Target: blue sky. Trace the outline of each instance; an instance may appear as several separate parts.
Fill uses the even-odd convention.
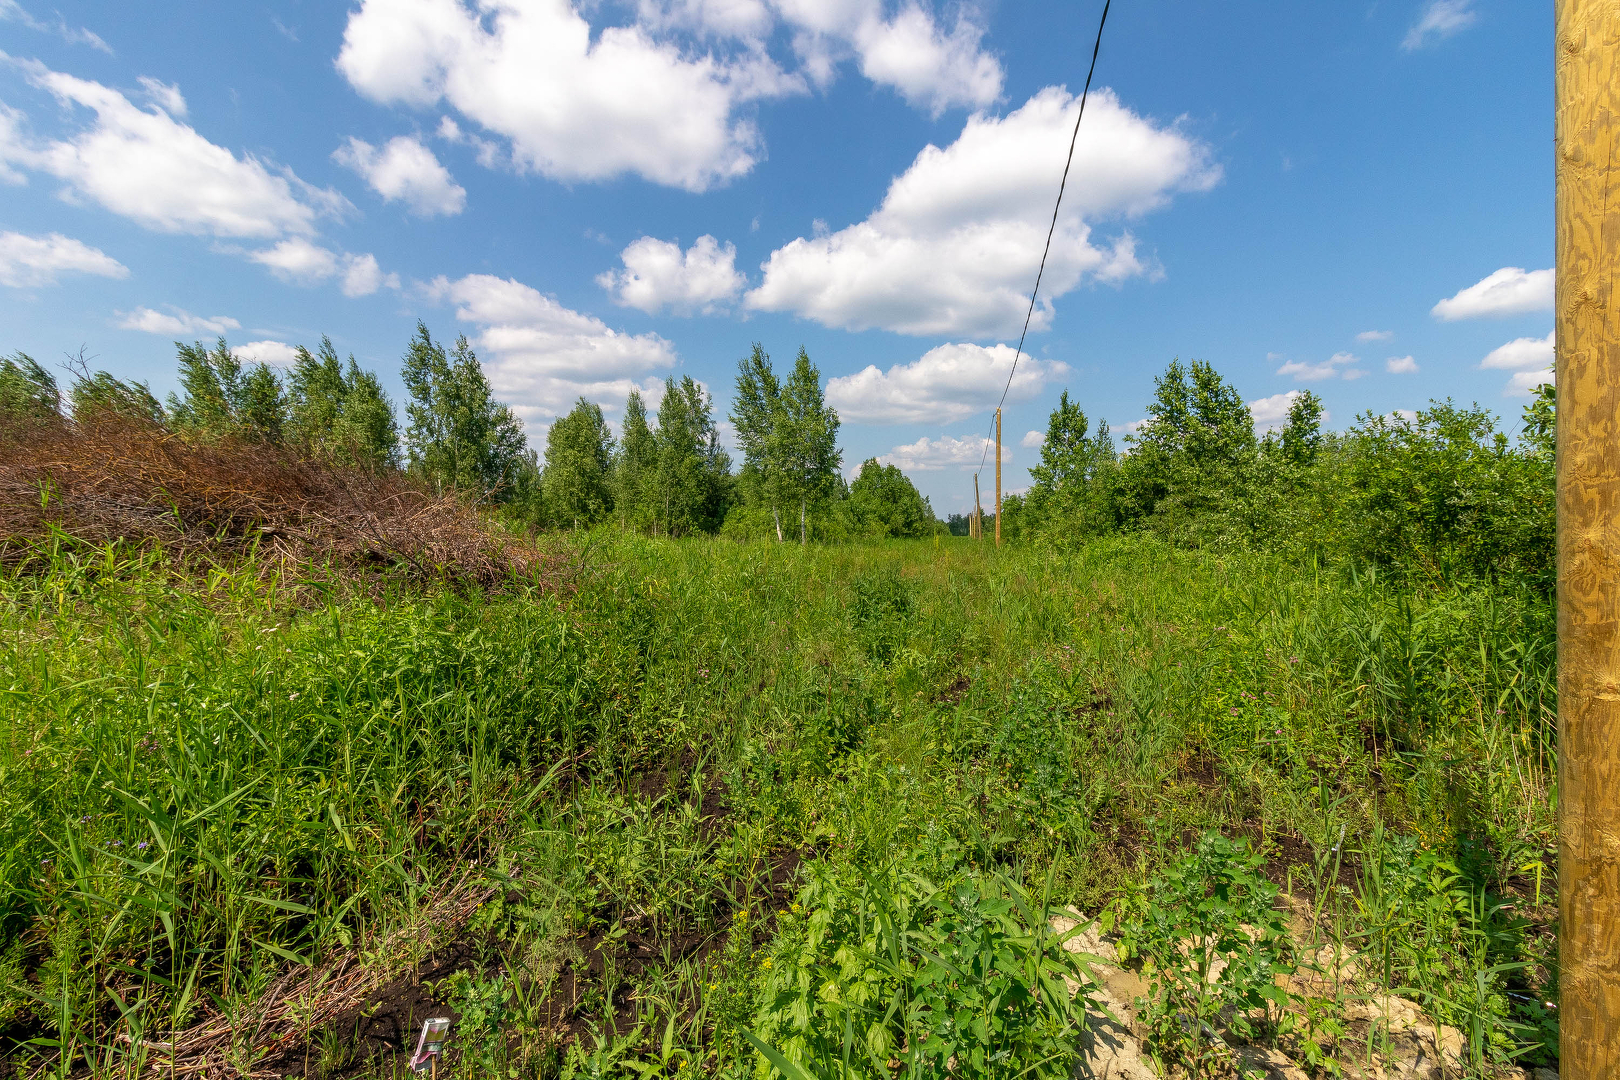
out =
[[[842,416],[846,467],[876,454],[903,466],[942,513],[965,509],[1039,258],[1101,2],[956,4],[911,0],[424,0],[66,5],[0,0],[0,345],[53,363],[83,347],[96,366],[172,389],[175,338],[228,341],[273,363],[322,334],[385,377],[399,404],[398,361],[417,318],[443,339],[465,332],[535,438],[582,393],[618,420],[627,390],[688,372],[710,387],[724,416],[737,360],[758,340],[783,367],[806,346]],[[1038,312],[1005,411],[1007,488],[1024,487],[1045,417],[1062,388],[1118,430],[1141,418],[1155,377],[1172,358],[1209,360],[1236,385],[1263,425],[1285,413],[1288,395],[1309,387],[1325,400],[1332,426],[1450,396],[1500,410],[1511,425],[1552,355],[1551,10],[1505,0],[1406,0],[1329,4],[1119,0],[1112,9]]]

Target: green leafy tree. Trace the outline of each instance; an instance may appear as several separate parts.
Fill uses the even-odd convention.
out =
[[[304,452],[372,470],[398,467],[399,439],[393,406],[373,373],[361,370],[351,354],[345,369],[328,338],[323,336],[316,355],[300,345],[289,377],[287,439]]]
[[[0,357],[0,420],[12,422],[48,420],[60,417],[60,394],[54,377],[31,357],[24,353],[19,352],[10,357]]]
[[[144,382],[125,383],[105,371],[97,371],[76,380],[68,393],[74,420],[83,421],[99,416],[115,416],[131,418],[159,425],[165,424],[167,418],[163,407]]]
[[[719,445],[709,395],[689,376],[683,376],[680,383],[668,378],[658,412],[658,428],[655,434],[657,461],[653,489],[654,511],[663,531],[669,535],[681,535],[697,531],[714,532],[723,521],[730,502],[731,484],[729,457]]]
[[[220,337],[211,351],[198,342],[188,345],[176,341],[181,395],[169,395],[170,421],[178,432],[211,438],[231,437],[280,442],[285,424],[286,402],[279,377],[266,363],[245,366],[230,350],[224,337]]]
[[[739,361],[735,395],[730,418],[737,432],[738,445],[745,456],[738,485],[746,502],[770,506],[778,541],[782,539],[780,516],[783,471],[780,423],[782,412],[782,389],[768,356],[759,343],[755,343],[750,356]]]
[[[1494,415],[1477,405],[1464,409],[1446,401],[1418,411],[1414,417],[1365,414],[1346,436],[1341,481],[1331,493],[1337,526],[1334,547],[1348,557],[1445,581],[1464,575],[1493,578],[1510,575],[1551,585],[1553,569],[1555,515],[1552,456],[1514,447],[1496,427]]]
[[[818,370],[812,363],[805,349],[801,346],[792,373],[781,391],[776,437],[781,473],[781,486],[788,505],[795,501],[799,503],[801,544],[807,541],[807,508],[829,498],[837,491],[842,455],[836,444],[840,421],[836,411],[825,403]]]
[[[1174,360],[1157,381],[1155,398],[1148,408],[1148,417],[1132,439],[1137,448],[1122,464],[1120,472],[1123,513],[1129,519],[1151,524],[1162,530],[1192,537],[1202,516],[1217,509],[1243,479],[1258,450],[1252,416],[1238,393],[1206,362],[1194,361],[1186,367]]]
[[[1321,429],[1323,407],[1319,398],[1311,390],[1305,390],[1294,399],[1290,406],[1287,422],[1280,436],[1280,449],[1285,459],[1294,465],[1308,465],[1314,462],[1322,447],[1323,439]]]
[[[599,406],[581,397],[571,412],[553,423],[548,433],[542,482],[545,502],[551,517],[557,524],[591,525],[605,517],[612,509],[612,439]]]
[[[644,528],[650,526],[654,520],[651,490],[656,478],[659,456],[657,441],[648,422],[645,404],[639,391],[632,389],[627,399],[619,450],[614,461],[613,484],[615,505],[619,512],[622,526]]]
[[[880,537],[921,537],[934,533],[937,521],[928,499],[920,494],[910,479],[897,466],[881,464],[873,457],[863,463],[859,474],[850,486],[849,497],[851,508],[862,530],[870,535]]]
[[[1095,434],[1089,434],[1089,420],[1065,390],[1050,417],[1039,464],[1029,470],[1034,482],[1026,500],[1021,500],[1016,508],[1021,533],[1024,529],[1080,536],[1097,535],[1114,527],[1113,481],[1117,455],[1106,421],[1100,421]]]
[[[478,360],[464,336],[459,337],[451,353],[433,341],[425,325],[420,322],[404,358],[402,376],[410,396],[406,440],[409,468],[442,490],[457,490],[478,500],[507,501],[512,497],[527,447],[521,423],[509,407],[497,401]]]
[[[1551,384],[1542,384],[1533,391],[1532,402],[1523,409],[1523,440],[1532,455],[1551,461],[1556,452],[1556,387]]]

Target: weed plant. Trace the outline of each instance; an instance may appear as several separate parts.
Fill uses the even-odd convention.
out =
[[[548,542],[575,569],[567,596],[516,576],[500,592],[467,594],[384,576],[358,596],[317,565],[179,562],[157,549],[53,539],[0,559],[0,1011],[9,1059],[30,1073],[102,1075],[207,1060],[215,1071],[394,1070],[398,1054],[361,1031],[360,1011],[393,1008],[387,986],[414,984],[458,1018],[450,1052],[468,1069],[487,1058],[510,1077],[686,1070],[742,1075],[772,1068],[754,1045],[806,1040],[800,1066],[872,1071],[884,1052],[919,1077],[960,1060],[1049,1062],[1079,1021],[1031,978],[1005,1029],[976,1028],[1004,984],[935,974],[1054,962],[1038,896],[1092,913],[1193,855],[1209,874],[1262,873],[1372,960],[1366,967],[1464,1032],[1476,1062],[1551,1060],[1555,945],[1553,616],[1547,597],[1506,583],[1401,584],[1378,575],[1179,549],[1143,536],[1106,539],[1069,551],[1005,549],[953,538],[840,548],[582,533]],[[777,1009],[789,955],[795,972],[874,996],[836,1009],[817,985]],[[1197,838],[1212,829],[1252,852],[1198,853]],[[968,1018],[957,1042],[928,1042],[958,1010]],[[801,936],[822,908],[836,913],[812,949]],[[871,955],[846,972],[839,947]]]

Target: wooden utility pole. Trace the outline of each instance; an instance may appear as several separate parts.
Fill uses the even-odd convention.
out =
[[[995,443],[996,462],[995,469],[995,539],[997,548],[1001,546],[1002,520],[1002,470],[1001,453],[1002,431],[1002,411],[998,405],[995,420]]]
[[[1601,1080],[1620,1076],[1620,291],[1615,287],[1620,251],[1620,6],[1614,0],[1556,0],[1555,67],[1558,700],[1559,726],[1560,1075],[1565,1080]]]

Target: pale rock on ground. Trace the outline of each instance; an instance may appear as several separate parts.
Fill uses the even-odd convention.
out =
[[[1077,1080],[1163,1080],[1161,1075],[1131,1029],[1136,1017],[1133,1001],[1146,993],[1147,986],[1137,974],[1122,965],[1115,943],[1104,936],[1094,921],[1063,944],[1068,952],[1090,955],[1092,972],[1100,984],[1096,1000],[1100,1007],[1088,1010],[1088,1035],[1084,1058],[1076,1070]],[[1466,1045],[1460,1032],[1443,1025],[1439,1039],[1446,1058],[1443,1066],[1437,1055],[1434,1025],[1415,1003],[1399,997],[1375,994],[1348,1003],[1344,1018],[1349,1023],[1388,1029],[1388,1055],[1383,1062],[1369,1065],[1346,1062],[1347,1075],[1365,1080],[1438,1080],[1463,1076],[1460,1062]],[[1262,1075],[1268,1080],[1309,1080],[1308,1075],[1278,1050],[1244,1046],[1238,1052],[1250,1075]],[[1541,1068],[1531,1070],[1510,1068],[1497,1073],[1494,1080],[1559,1080],[1556,1070]],[[1326,971],[1337,958],[1342,978],[1354,972],[1354,954],[1337,957],[1327,955],[1317,958]],[[1084,917],[1074,911],[1075,917],[1053,916],[1050,926],[1059,933],[1066,933],[1080,925]]]

